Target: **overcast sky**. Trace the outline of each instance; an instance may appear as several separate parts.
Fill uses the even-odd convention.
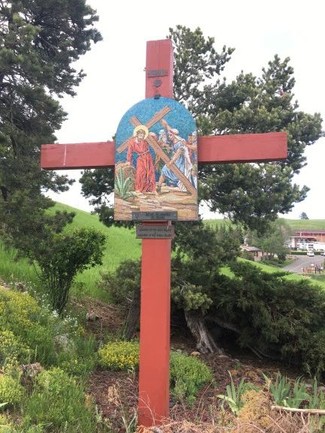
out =
[[[99,21],[96,25],[105,40],[96,44],[78,63],[87,76],[76,90],[77,94],[74,98],[66,97],[60,101],[68,115],[68,119],[56,134],[58,143],[92,142],[111,140],[116,131],[119,122],[128,109],[145,97],[145,81],[146,41],[165,39],[170,28],[182,25],[194,30],[199,26],[205,37],[214,37],[217,51],[225,45],[236,49],[224,72],[228,82],[242,71],[260,76],[262,69],[278,54],[282,60],[289,56],[296,81],[294,93],[300,109],[310,114],[319,113],[325,118],[325,100],[324,25],[323,0],[310,0],[306,3],[292,0],[274,0],[268,3],[257,0],[229,0],[221,2],[214,0],[200,0],[195,6],[184,0],[166,0],[158,3],[147,0],[127,1],[87,0],[88,4],[98,11]],[[307,199],[294,207],[293,211],[284,217],[297,218],[305,211],[310,219],[325,219],[325,212],[323,188],[325,162],[325,137],[307,149],[306,154],[308,164],[294,180],[300,185],[307,185],[310,189]],[[78,181],[69,193],[50,196],[55,200],[85,210],[90,210],[88,203],[81,195]],[[80,171],[62,171],[76,178]],[[206,213],[209,218],[214,215]]]

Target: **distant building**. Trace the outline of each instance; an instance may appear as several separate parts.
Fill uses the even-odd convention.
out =
[[[241,247],[242,252],[246,253],[251,259],[255,261],[259,261],[261,260],[263,256],[263,252],[258,248],[253,246],[243,245]]]
[[[300,247],[308,244],[315,242],[325,242],[325,230],[298,230],[294,232],[294,233],[290,238],[289,247],[293,249],[305,249]]]

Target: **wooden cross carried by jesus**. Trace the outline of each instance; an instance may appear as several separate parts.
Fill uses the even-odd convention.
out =
[[[143,229],[142,244],[141,294],[140,333],[140,352],[138,418],[139,425],[150,426],[161,423],[169,414],[169,367],[170,345],[170,273],[172,232],[166,229],[171,226],[167,211],[161,221],[147,220],[146,216],[152,217],[156,212],[141,212],[144,208],[139,207],[137,215]],[[181,182],[188,197],[195,197],[196,189],[194,185],[175,162],[175,158],[167,154],[160,145],[156,134],[149,135],[148,130],[166,116],[169,110],[165,105],[164,99],[173,100],[173,53],[171,40],[147,41],[145,92],[145,101],[163,101],[161,109],[157,111],[155,116],[141,118],[131,111],[127,116],[128,128],[133,128],[134,133],[132,139],[136,139],[136,132],[142,134],[139,142],[126,141],[130,136],[130,129],[123,136],[124,128],[121,120],[120,143],[110,142],[59,144],[43,144],[41,151],[41,168],[46,169],[78,169],[112,167],[132,167],[132,151],[128,152],[127,160],[119,160],[121,154],[128,148],[134,150],[143,161],[136,166],[135,181],[135,189],[139,189],[133,199],[141,198],[141,178],[137,178],[137,172],[146,176],[146,191],[154,197],[160,196],[152,187],[152,181],[149,149],[153,148],[168,169]],[[287,138],[285,133],[276,133],[212,136],[197,136],[197,163],[227,163],[282,160],[287,157]],[[115,215],[115,219],[128,219],[132,212],[127,208],[126,218],[123,212]],[[166,230],[167,235],[160,236],[163,231],[149,229],[156,225]],[[148,147],[139,150],[139,146],[144,144],[144,136]],[[179,210],[178,212],[179,220],[186,219]],[[193,213],[193,202],[190,209]]]

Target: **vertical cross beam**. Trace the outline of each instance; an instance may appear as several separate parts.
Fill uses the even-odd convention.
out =
[[[149,426],[159,424],[168,417],[169,407],[169,366],[170,344],[170,279],[171,245],[171,239],[142,239],[141,303],[140,324],[140,359],[139,382],[138,425]]]
[[[170,346],[170,278],[171,254],[171,239],[142,239],[141,289],[140,326],[140,350],[139,383],[138,425],[149,426],[160,423],[169,416],[169,368]],[[173,98],[173,68],[172,45],[171,39],[159,41],[148,41],[147,46],[146,71],[146,98],[161,96]]]

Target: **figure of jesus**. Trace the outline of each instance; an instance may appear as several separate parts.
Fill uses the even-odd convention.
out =
[[[127,157],[127,163],[131,165],[135,165],[136,172],[135,177],[135,191],[143,193],[148,192],[154,192],[156,184],[155,179],[155,170],[152,156],[150,152],[149,145],[146,139],[149,133],[148,128],[144,125],[139,125],[134,128],[133,137],[129,139]],[[135,164],[133,163],[133,159],[136,159]]]

